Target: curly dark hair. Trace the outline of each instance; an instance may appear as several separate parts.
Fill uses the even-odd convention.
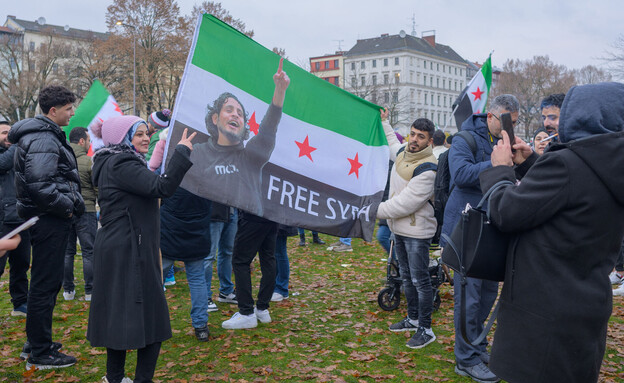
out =
[[[65,105],[74,103],[76,100],[76,95],[64,86],[52,85],[44,88],[39,92],[38,101],[43,114],[48,114],[51,108],[54,107],[65,106]]]
[[[561,93],[557,93],[559,94],[552,94],[544,98],[541,103],[540,109],[542,109],[553,106],[558,108],[561,109],[565,96],[565,94]]]
[[[231,98],[238,102],[241,107],[243,111],[244,125],[245,132],[242,138],[243,141],[249,139],[249,128],[247,124],[248,116],[242,103],[238,99],[238,98],[231,93],[227,92],[223,92],[213,103],[212,106],[207,105],[207,111],[205,117],[205,121],[207,130],[211,137],[214,137],[214,140],[218,139],[219,135],[217,126],[213,123],[212,118],[213,115],[218,115],[221,111],[224,105],[229,98]]]

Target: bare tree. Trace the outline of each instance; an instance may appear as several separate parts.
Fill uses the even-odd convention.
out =
[[[604,70],[598,68],[592,65],[588,65],[579,69],[575,69],[573,72],[575,78],[578,85],[592,84],[603,82],[611,81],[612,79],[611,74]]]
[[[186,17],[190,25],[195,26],[195,18],[202,13],[208,13],[218,18],[252,39],[254,35],[254,30],[247,30],[244,22],[240,19],[236,19],[222,6],[220,2],[204,1],[198,5],[194,5],[191,15]]]
[[[601,59],[608,64],[610,71],[615,78],[624,79],[624,34],[620,34],[612,44],[610,44],[611,48],[610,50],[606,51],[606,56]]]
[[[33,116],[37,106],[37,97],[39,90],[49,83],[66,83],[71,79],[71,75],[61,70],[61,65],[70,58],[70,45],[56,37],[52,31],[43,29],[41,33],[44,40],[35,48],[24,49],[24,36],[22,32],[4,33],[0,39],[0,95],[0,114],[14,121]]]
[[[519,123],[524,129],[524,136],[529,137],[531,132],[538,127],[540,119],[540,102],[545,96],[555,93],[566,93],[570,87],[576,84],[574,73],[564,66],[552,63],[548,56],[536,56],[529,60],[510,59],[505,63],[497,85],[493,90],[490,98],[506,93],[515,95],[520,102]]]

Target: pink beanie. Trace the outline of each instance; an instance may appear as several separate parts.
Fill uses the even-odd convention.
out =
[[[124,139],[128,132],[134,124],[142,120],[140,117],[128,115],[118,116],[107,119],[100,124],[96,123],[91,126],[91,129],[96,136],[102,138],[104,145],[115,144],[120,144]]]

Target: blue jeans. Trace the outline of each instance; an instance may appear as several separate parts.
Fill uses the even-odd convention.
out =
[[[188,282],[191,298],[191,310],[190,315],[192,322],[192,326],[195,328],[202,328],[207,325],[208,317],[207,308],[208,310],[208,298],[203,266],[204,262],[203,258],[198,260],[190,261],[184,261],[185,266],[186,276]],[[164,274],[173,266],[174,260],[163,256],[162,260],[163,272]]]
[[[209,255],[204,260],[204,268],[206,285],[208,297],[212,298],[211,284],[213,273],[213,261],[217,258],[217,270],[220,286],[219,290],[222,295],[230,295],[234,290],[234,285],[232,282],[232,255],[234,243],[234,239],[237,231],[238,213],[238,209],[231,209],[234,211],[230,215],[229,222],[211,221],[210,224],[211,246]]]
[[[285,297],[288,297],[289,273],[290,275],[289,261],[287,251],[287,236],[278,235],[276,239],[275,260],[276,258],[276,282],[274,292],[278,293]]]
[[[431,317],[433,310],[433,292],[429,272],[429,253],[430,239],[419,239],[406,237],[395,234],[395,247],[404,288],[408,311],[408,317],[413,320],[418,320],[420,327],[431,328]]]
[[[95,212],[85,212],[82,216],[73,218],[64,259],[64,268],[63,289],[66,291],[75,291],[74,276],[74,259],[76,252],[76,238],[79,240],[82,252],[83,264],[83,272],[85,284],[85,294],[91,294],[93,278],[93,248],[95,237],[97,230],[97,220]]]
[[[390,237],[392,233],[387,225],[379,225],[378,231],[377,234],[377,240],[387,253],[389,253],[390,249]]]
[[[467,278],[466,291],[466,332],[470,340],[474,340],[482,331],[487,318],[498,294],[498,282],[484,280],[472,278]],[[454,272],[454,310],[455,344],[454,349],[456,361],[459,364],[466,367],[471,367],[481,362],[479,355],[487,352],[487,338],[480,344],[476,346],[466,343],[461,335],[460,324],[461,290],[462,289],[460,273]]]

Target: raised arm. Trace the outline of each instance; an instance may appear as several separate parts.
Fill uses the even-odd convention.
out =
[[[273,76],[273,78],[275,85],[275,90],[273,96],[272,103],[280,108],[283,107],[285,96],[286,90],[290,83],[290,79],[287,74],[283,70],[283,58],[280,58],[279,65],[277,71]]]

